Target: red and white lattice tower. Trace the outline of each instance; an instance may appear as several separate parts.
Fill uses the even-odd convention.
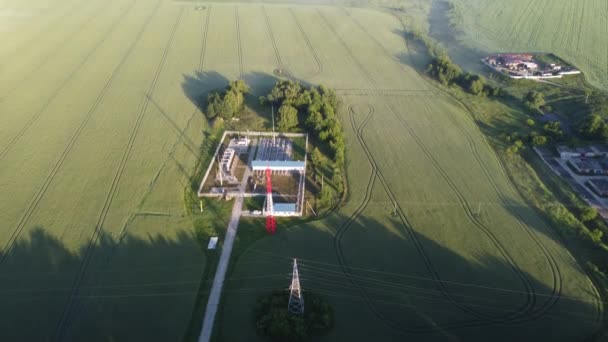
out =
[[[271,171],[269,167],[266,170],[266,189],[267,191],[265,205],[266,225],[266,229],[269,234],[275,233],[276,229],[276,221],[273,215],[274,212],[273,207],[272,192]]]

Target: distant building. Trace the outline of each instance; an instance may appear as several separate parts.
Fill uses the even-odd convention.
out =
[[[568,159],[568,164],[576,173],[584,175],[601,175],[608,174],[608,158],[590,158],[576,157]]]
[[[604,179],[596,179],[592,180],[588,180],[587,185],[599,196],[604,197],[608,197],[608,180]]]
[[[600,152],[599,154],[597,149],[590,147],[585,147],[571,148],[567,146],[561,145],[556,148],[556,149],[559,154],[561,159],[566,160],[572,158],[584,157],[591,158],[605,155]]]
[[[560,156],[560,158],[564,160],[572,158],[580,157],[581,155],[580,153],[571,148],[566,146],[561,145],[556,147],[556,149]]]

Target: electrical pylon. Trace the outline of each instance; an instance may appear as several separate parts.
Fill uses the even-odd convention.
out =
[[[268,167],[266,170],[266,188],[267,192],[266,197],[264,214],[266,215],[266,229],[269,234],[274,234],[276,230],[276,221],[273,215],[274,212],[273,207],[272,190],[271,173],[271,169]]]
[[[290,295],[288,305],[288,311],[294,314],[300,315],[304,314],[304,300],[300,285],[299,276],[296,259],[294,257],[293,264],[292,281],[290,287]]]

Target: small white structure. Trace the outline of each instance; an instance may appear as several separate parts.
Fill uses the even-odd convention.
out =
[[[213,250],[216,249],[218,241],[218,237],[211,237],[208,244],[208,248],[209,250]]]
[[[274,216],[297,216],[301,215],[301,213],[297,211],[297,207],[296,203],[274,203],[273,208],[273,212]]]
[[[268,167],[273,172],[278,171],[294,172],[292,171],[300,172],[305,172],[305,161],[269,161],[253,160],[252,163],[252,171],[265,171]]]

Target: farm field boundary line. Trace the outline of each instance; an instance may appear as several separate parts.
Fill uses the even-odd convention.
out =
[[[65,160],[71,151],[77,139],[97,108],[104,98],[107,91],[115,79],[133,50],[135,46],[141,37],[157,11],[161,1],[159,0],[155,8],[148,17],[123,57],[100,92],[97,97],[92,103],[88,111],[84,116],[83,120],[71,138],[54,167],[46,178],[44,183],[28,207],[17,226],[10,236],[0,257],[0,265],[2,265],[24,227],[44,196],[49,186]]]
[[[525,231],[540,250],[550,267],[553,279],[552,295],[540,308],[536,309],[538,312],[545,311],[549,311],[557,302],[561,298],[562,288],[562,275],[557,262],[546,246],[538,238],[531,228],[520,219],[516,213],[513,216],[520,227]],[[443,115],[460,131],[467,141],[473,156],[482,170],[484,175],[505,205],[510,205],[504,192],[498,186],[486,166],[483,162],[471,135],[458,121],[450,115],[448,110],[442,102],[438,101],[439,105],[447,115]],[[525,203],[520,204],[525,205]]]
[[[279,68],[283,68],[283,63],[279,52],[273,32],[271,26],[265,6],[262,6],[262,8],[264,15],[266,25],[268,34],[270,38],[274,51],[276,60]]]
[[[69,327],[70,318],[75,305],[74,300],[78,294],[80,285],[84,279],[85,274],[93,254],[93,247],[96,243],[104,224],[125,169],[144,117],[150,102],[150,98],[145,96],[127,144],[122,157],[117,171],[111,184],[110,190],[108,194],[92,235],[85,251],[78,273],[72,286],[73,290],[70,294],[61,318],[54,334],[53,340],[60,341],[62,340],[66,331]],[[162,72],[169,50],[171,46],[178,26],[184,11],[182,6],[173,26],[171,34],[165,48],[151,84],[148,90],[148,94],[153,94],[159,77]]]
[[[58,52],[63,50],[66,44],[71,41],[89,25],[93,22],[92,18],[99,16],[98,8],[91,9],[92,15],[86,17],[84,21],[73,31],[64,39],[60,42],[55,45],[53,50],[42,58],[41,58],[39,63],[30,70],[26,72],[26,76],[23,77],[17,81],[13,82],[14,84],[12,87],[2,93],[4,94],[0,98],[0,103],[4,101],[7,97],[20,87],[23,82],[39,72],[38,71],[54,57]],[[103,5],[103,1],[99,3]],[[105,7],[103,6],[99,6],[99,8]]]
[[[242,78],[244,74],[243,60],[242,47],[241,39],[240,26],[239,14],[238,10],[238,6],[235,6],[235,23],[236,27],[237,45],[237,51],[239,63],[239,78],[243,79]]]
[[[91,2],[85,1],[74,1],[69,9],[64,13],[57,17],[52,21],[46,25],[37,33],[32,37],[21,44],[11,52],[7,54],[0,57],[0,58],[4,59],[8,57],[12,57],[17,54],[26,47],[31,45],[42,36],[57,29],[61,25],[56,25],[67,17],[71,16],[75,11],[80,9],[85,4],[91,4]]]
[[[119,23],[124,19],[134,6],[135,2],[134,0],[128,9],[118,18],[113,22],[111,26],[106,32],[103,37],[89,52],[83,59],[67,76],[59,86],[52,94],[45,103],[30,119],[9,142],[0,152],[0,160],[2,160],[9,151],[13,148],[16,143],[38,119],[41,115],[68,84],[72,79],[88,61],[107,39],[117,28]]]
[[[317,69],[313,75],[310,76],[312,77],[316,76],[322,73],[324,69],[323,65],[317,53],[309,39],[308,35],[307,34],[304,30],[299,21],[295,13],[291,7],[288,9],[292,16],[294,21],[298,27],[299,30],[303,36],[307,45],[313,56],[317,65]]]
[[[408,131],[417,144],[420,150],[426,155],[440,175],[459,199],[462,207],[466,215],[474,226],[478,228],[494,245],[509,265],[514,273],[519,277],[527,291],[526,302],[520,309],[513,312],[512,317],[495,317],[472,310],[460,305],[460,308],[481,319],[496,320],[503,322],[506,320],[516,318],[520,315],[525,315],[531,311],[534,307],[536,299],[534,293],[534,289],[531,285],[530,281],[514,261],[506,249],[487,227],[475,217],[470,208],[466,199],[445,171],[438,163],[409,125],[399,116],[394,107],[387,96],[383,96],[384,101],[388,106],[399,121]],[[376,88],[378,87],[374,79],[355,57],[352,51],[343,39],[337,32],[321,12],[317,8],[317,11],[326,25],[338,39],[349,56],[358,67],[360,71],[370,82]]]

